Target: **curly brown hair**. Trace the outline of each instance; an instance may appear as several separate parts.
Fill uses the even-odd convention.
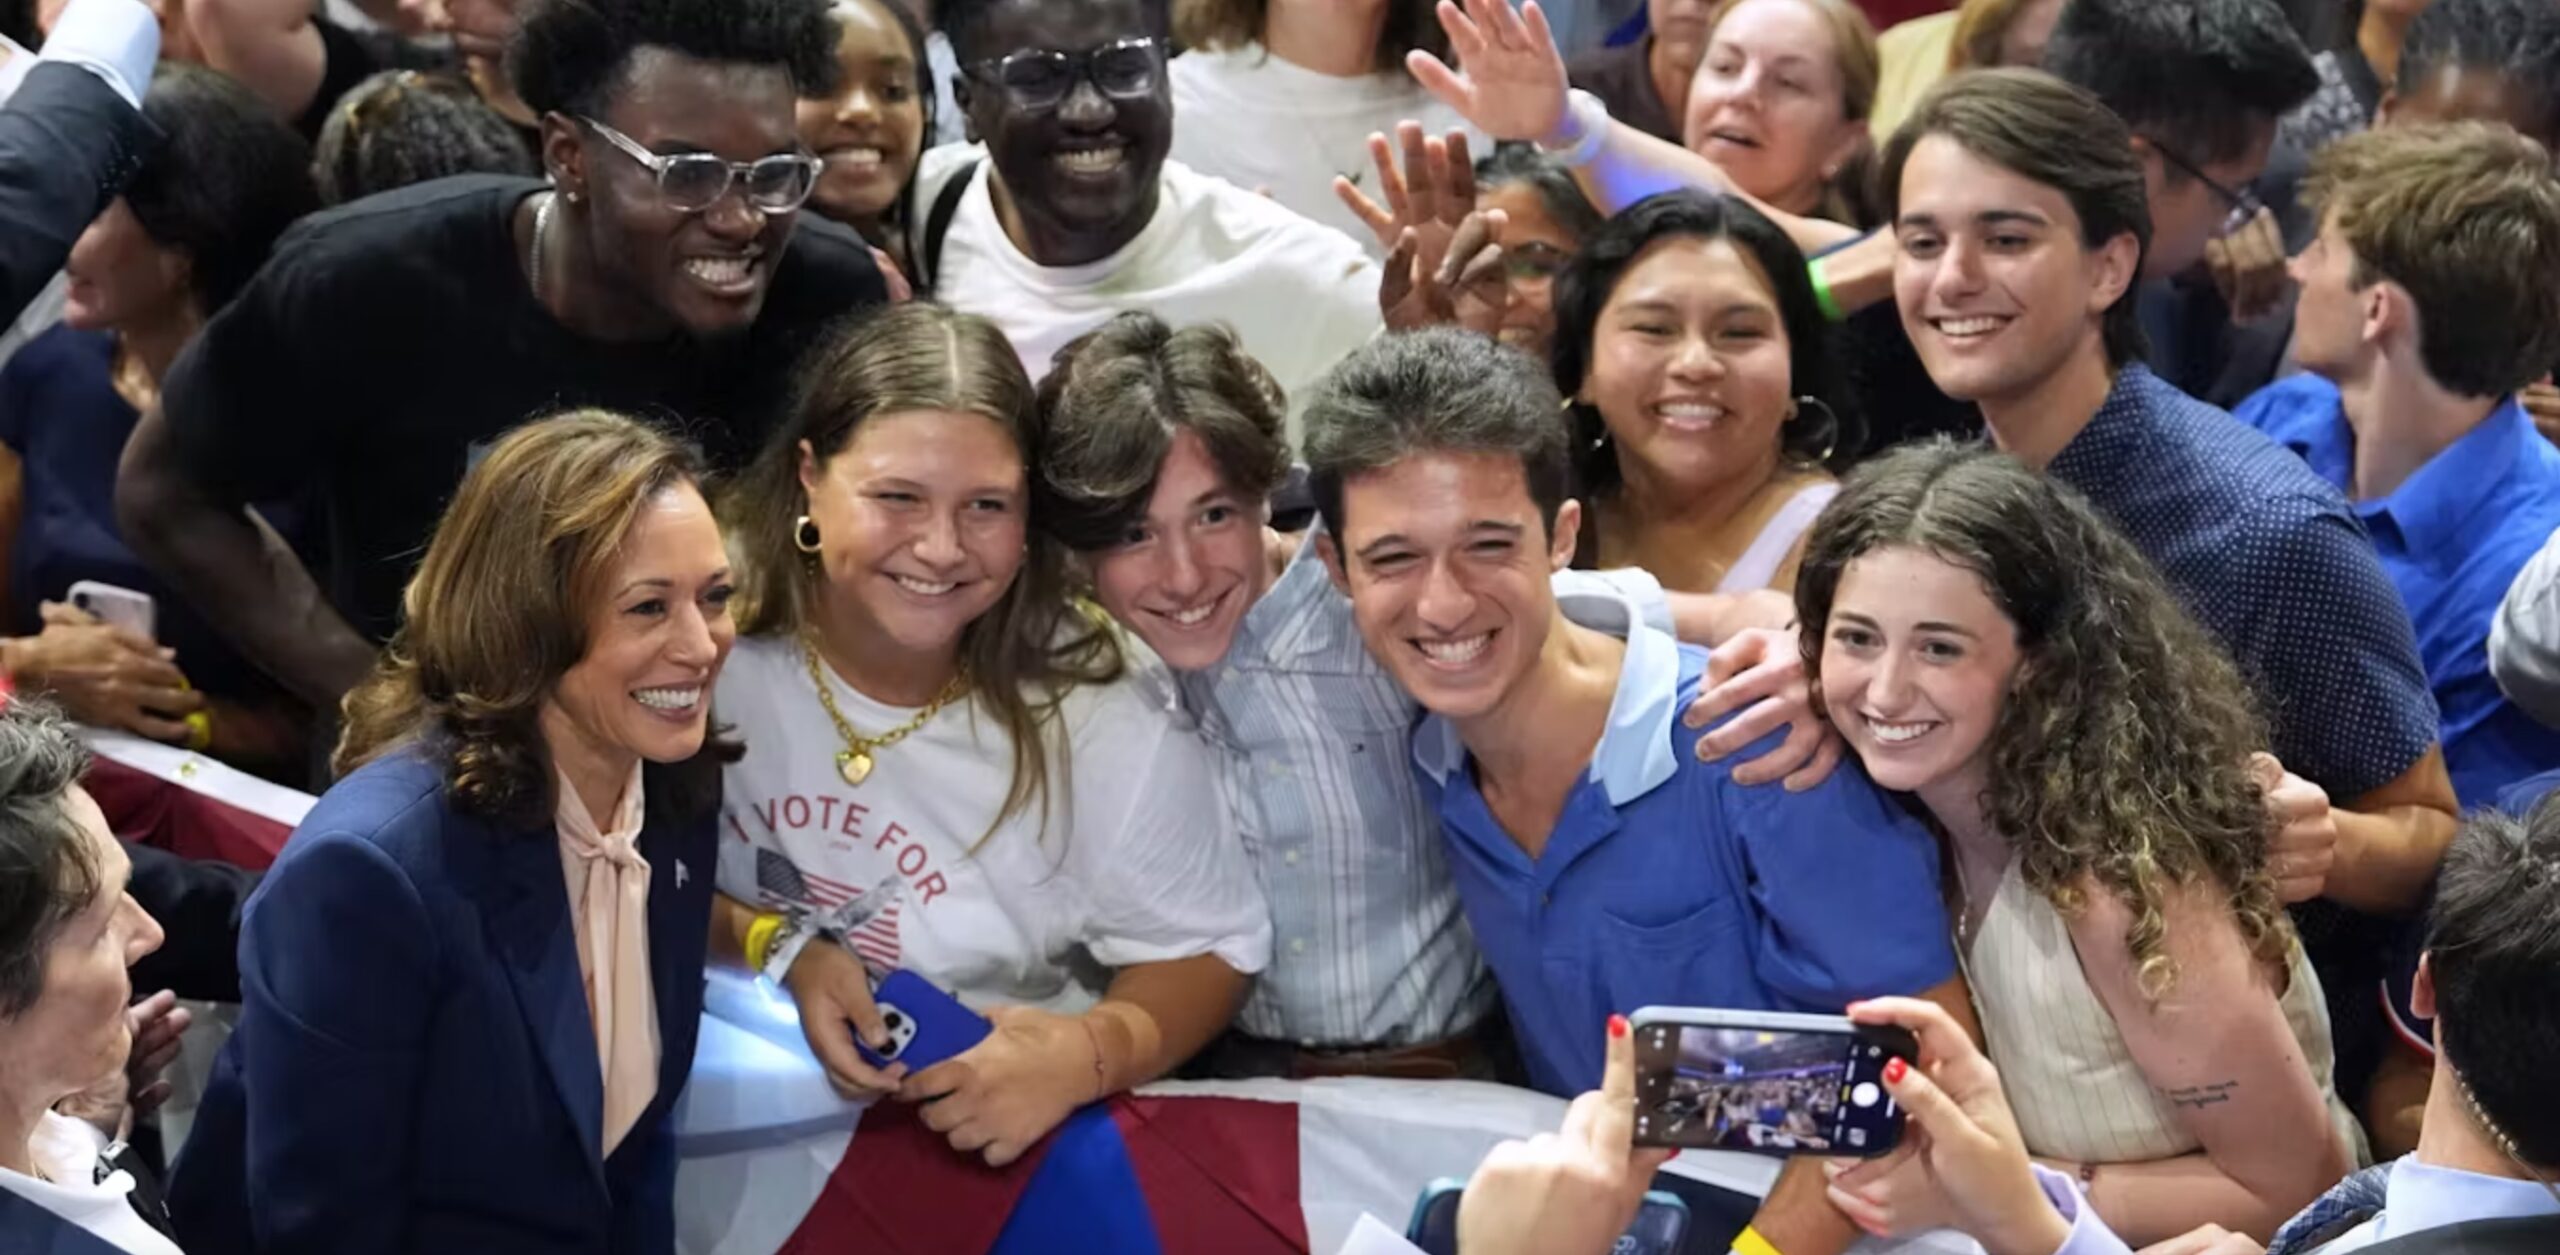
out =
[[[1795,593],[1805,666],[1818,696],[1824,630],[1845,568],[1863,554],[1894,547],[1916,549],[1971,572],[2017,629],[2020,673],[1988,736],[1987,821],[2015,848],[2024,882],[2069,917],[2083,910],[2090,885],[2123,900],[2134,918],[2124,937],[2147,995],[2165,997],[2178,975],[2166,944],[2163,902],[2173,888],[2204,885],[2226,892],[2243,937],[2257,959],[2279,970],[2289,961],[2293,935],[2265,866],[2269,823],[2249,759],[2266,741],[2265,727],[2240,673],[2215,640],[2186,613],[2149,563],[2075,492],[1992,450],[1942,439],[1897,450],[1858,469],[1812,530]]]
[[[642,512],[665,490],[700,487],[703,473],[694,453],[666,434],[629,417],[583,409],[528,423],[503,436],[462,480],[404,594],[402,622],[370,676],[343,700],[345,728],[331,765],[341,777],[394,749],[421,743],[443,761],[449,797],[465,812],[515,825],[536,825],[554,808],[552,768],[538,725],[539,712],[561,677],[586,654],[591,618],[614,558]],[[678,814],[696,814],[716,799],[718,770],[736,751],[714,734],[692,760],[652,774],[650,796],[671,796]]]

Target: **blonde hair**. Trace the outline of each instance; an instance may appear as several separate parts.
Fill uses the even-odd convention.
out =
[[[2020,12],[2035,0],[1964,0],[1959,9],[1950,43],[1947,70],[1952,73],[1974,68],[1998,68],[2001,43]]]
[[[730,534],[739,590],[734,604],[741,633],[753,636],[795,634],[807,628],[824,575],[798,551],[793,539],[808,498],[798,475],[802,442],[821,466],[847,448],[864,422],[892,413],[941,412],[982,416],[1009,432],[1028,465],[1042,441],[1036,395],[1014,348],[993,322],[927,302],[911,302],[874,314],[819,348],[804,367],[798,403],[745,478],[719,504]],[[1012,784],[987,833],[1035,803],[1048,812],[1051,751],[1062,768],[1069,752],[1056,708],[1076,685],[1107,683],[1119,678],[1125,665],[1116,636],[1079,611],[1069,596],[1068,560],[1061,545],[1032,528],[1020,572],[998,602],[963,630],[959,644],[974,707],[996,721],[1014,747]]]
[[[1177,44],[1183,48],[1210,51],[1232,51],[1259,44],[1267,19],[1270,0],[1174,0],[1173,29]],[[1389,10],[1379,38],[1373,70],[1401,74],[1406,52],[1420,50],[1445,58],[1449,55],[1446,36],[1438,21],[1433,0],[1386,0]]]
[[[468,812],[500,821],[533,823],[553,804],[550,760],[538,728],[538,713],[560,679],[588,651],[591,615],[616,554],[644,510],[666,490],[700,486],[700,465],[686,446],[638,421],[601,410],[579,410],[529,423],[509,432],[464,476],[403,596],[403,621],[369,676],[343,703],[345,728],[331,765],[342,776],[405,744],[428,743],[444,762],[449,797]],[[708,800],[725,747],[709,739],[679,786],[680,810]]]

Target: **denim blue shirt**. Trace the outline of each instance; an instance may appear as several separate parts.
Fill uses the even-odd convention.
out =
[[[1837,1013],[1858,997],[1921,993],[1955,974],[1932,837],[1851,762],[1808,793],[1735,785],[1728,766],[1699,763],[1693,749],[1702,732],[1684,728],[1676,717],[1698,694],[1707,654],[1649,626],[1632,632],[1605,731],[1538,859],[1531,859],[1492,816],[1453,726],[1433,715],[1414,732],[1414,756],[1423,787],[1439,816],[1461,904],[1501,990],[1533,1085],[1555,1095],[1573,1095],[1599,1086],[1606,1017],[1652,1004]]]
[[[2415,628],[2418,648],[2440,716],[2440,739],[2458,796],[2465,807],[2487,804],[2505,787],[2560,762],[2560,733],[2537,722],[2505,698],[2491,674],[2486,641],[2501,602],[2519,572],[2560,525],[2560,451],[2543,438],[2512,398],[2383,497],[2353,504]],[[2299,454],[2320,477],[2344,491],[2351,489],[2356,440],[2334,384],[2315,375],[2297,375],[2260,390],[2235,415]]]

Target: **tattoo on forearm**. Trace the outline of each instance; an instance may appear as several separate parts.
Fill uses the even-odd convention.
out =
[[[2200,1109],[2228,1103],[2239,1085],[2236,1078],[2207,1084],[2161,1091],[2174,1107]]]

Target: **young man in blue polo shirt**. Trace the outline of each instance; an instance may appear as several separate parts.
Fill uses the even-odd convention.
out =
[[[1697,695],[1707,655],[1639,622],[1625,640],[1574,625],[1560,613],[1549,578],[1573,556],[1581,508],[1567,498],[1569,437],[1554,384],[1536,362],[1481,337],[1442,328],[1373,341],[1323,379],[1307,403],[1305,459],[1326,531],[1317,543],[1369,650],[1428,713],[1412,738],[1424,795],[1437,813],[1460,901],[1499,986],[1534,1085],[1567,1096],[1599,1084],[1605,1019],[1649,1003],[1836,1013],[1852,999],[1884,991],[1928,992],[1963,1008],[1930,834],[1851,765],[1806,792],[1737,786],[1725,770],[1699,762],[1678,713]],[[1819,1239],[1793,1240],[1806,1204],[1784,1179],[1763,1214],[1793,1207],[1779,1250],[1817,1249]]]
[[[2560,451],[2543,439],[2513,395],[2560,357],[2560,183],[2545,149],[2503,126],[2472,124],[2376,130],[2340,140],[2316,157],[2306,191],[2321,214],[2321,232],[2291,265],[2300,288],[2293,353],[2309,372],[2263,388],[2234,413],[2293,450],[2352,502],[2412,620],[2441,721],[2441,741],[2457,793],[2466,807],[2488,804],[2504,787],[2560,763],[2560,735],[2508,701],[2491,676],[2486,642],[2500,602],[2524,565],[2560,525]]]
[[[1930,93],[1883,151],[1880,174],[1897,247],[1894,288],[1904,329],[1937,385],[1978,404],[1998,445],[2079,490],[2134,543],[2241,666],[2271,724],[2271,750],[2297,778],[2280,790],[2286,823],[2272,861],[2330,1001],[2342,1089],[2358,1099],[2383,1044],[2373,991],[2397,916],[2415,909],[2454,830],[2455,796],[2437,740],[2437,715],[2407,616],[2360,525],[2336,490],[2268,438],[2170,386],[2141,364],[2144,343],[2132,292],[2152,230],[2142,168],[2124,123],[2089,93],[2036,71],[2002,70],[1957,76]]]

